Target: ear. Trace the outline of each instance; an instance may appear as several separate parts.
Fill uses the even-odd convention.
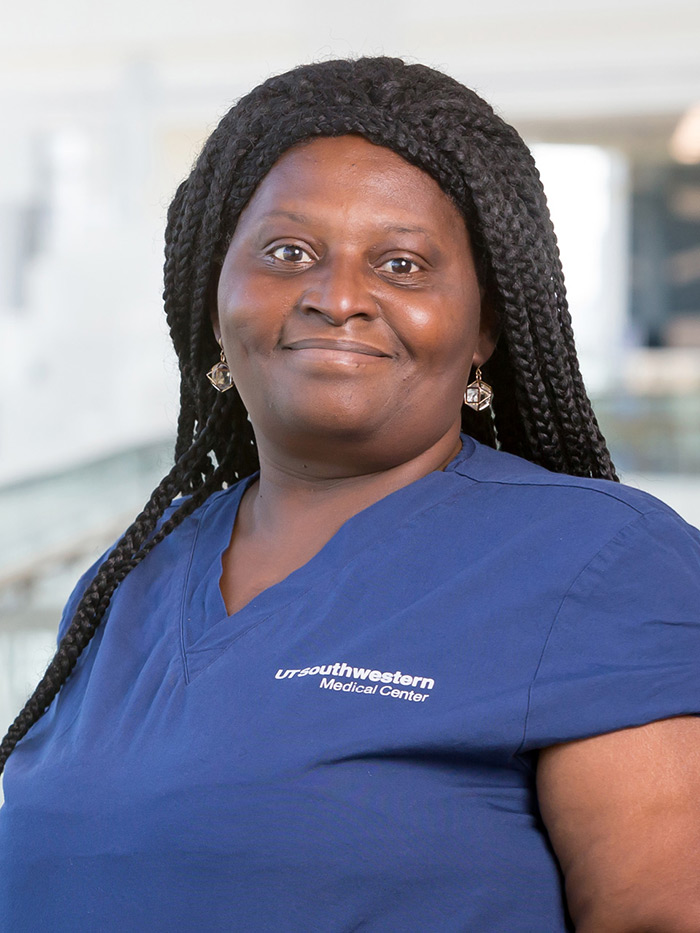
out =
[[[493,353],[500,334],[500,320],[490,295],[487,291],[482,298],[479,334],[472,364],[475,368],[484,365]]]

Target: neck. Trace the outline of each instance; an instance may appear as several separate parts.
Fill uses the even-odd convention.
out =
[[[279,529],[308,528],[309,524],[337,528],[351,516],[394,491],[438,470],[444,469],[460,450],[459,427],[455,426],[429,447],[413,455],[397,457],[397,462],[379,465],[348,462],[344,467],[336,462],[330,468],[327,461],[316,461],[287,455],[259,442],[260,466],[260,479],[250,487],[242,505],[246,517],[245,522],[251,531],[273,534]]]

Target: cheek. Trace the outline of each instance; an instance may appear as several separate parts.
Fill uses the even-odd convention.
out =
[[[237,318],[249,308],[255,307],[259,301],[254,281],[248,276],[237,274],[235,268],[228,267],[225,263],[219,282],[217,292],[217,305],[220,318],[231,320]]]
[[[438,361],[471,359],[478,335],[480,314],[480,299],[471,295],[462,295],[458,298],[448,297],[438,301],[429,307],[413,308],[396,327],[400,330],[404,343],[412,354],[428,361]]]
[[[242,352],[255,349],[259,351],[274,345],[278,337],[280,322],[280,316],[271,295],[248,278],[239,277],[220,282],[217,294],[218,317],[225,347],[232,356]]]

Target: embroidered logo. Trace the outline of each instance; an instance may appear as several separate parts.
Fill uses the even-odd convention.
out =
[[[429,692],[424,693],[419,691],[431,691],[436,683],[433,678],[416,675],[403,674],[400,670],[391,672],[351,666],[345,662],[337,662],[333,664],[318,665],[301,669],[279,669],[275,675],[275,679],[281,680],[314,676],[320,676],[319,688],[324,689],[352,693],[375,694],[381,696],[418,702],[423,702],[431,696]]]

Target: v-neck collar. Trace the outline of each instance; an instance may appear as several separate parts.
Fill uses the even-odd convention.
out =
[[[316,588],[332,586],[334,574],[349,564],[359,553],[365,554],[421,511],[431,507],[451,491],[452,484],[444,478],[475,451],[476,443],[464,434],[461,449],[443,471],[435,471],[391,493],[350,517],[313,557],[282,580],[265,589],[234,614],[228,615],[220,587],[223,554],[229,545],[233,528],[243,495],[258,477],[256,473],[226,490],[213,495],[200,511],[185,582],[181,630],[182,645],[188,681],[212,661],[213,656],[263,621]]]

